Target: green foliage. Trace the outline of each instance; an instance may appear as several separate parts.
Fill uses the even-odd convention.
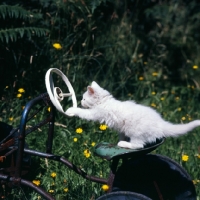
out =
[[[4,19],[4,20],[9,17],[10,18],[20,18],[25,20],[33,18],[36,19],[41,19],[41,15],[40,14],[36,14],[32,13],[29,11],[28,11],[22,7],[17,5],[16,6],[4,5],[0,5],[0,17]]]
[[[1,42],[6,41],[7,44],[9,41],[16,42],[19,38],[23,38],[25,34],[28,38],[34,37],[32,36],[42,37],[40,36],[45,36],[47,33],[47,29],[42,28],[30,27],[26,27],[24,28],[19,28],[0,30],[0,40],[3,41]]]
[[[94,1],[89,1],[86,3],[90,5],[91,12],[94,13],[94,10],[101,5],[102,1],[104,3],[106,3],[107,0],[92,0]]]
[[[163,48],[165,48],[165,52],[162,53],[163,60],[162,62],[166,65],[169,70],[174,72],[170,76],[176,77],[180,77],[182,79],[187,79],[187,74],[191,73],[190,66],[195,64],[199,65],[198,54],[199,56],[199,41],[200,37],[198,33],[200,19],[198,9],[200,4],[196,4],[194,0],[189,2],[185,1],[179,1],[175,2],[171,1],[169,2],[164,2],[160,5],[155,5],[154,7],[146,9],[145,14],[146,20],[147,18],[147,23],[152,23],[151,31],[148,33],[151,40],[158,44],[162,44]],[[196,74],[196,77],[193,73],[193,76],[199,80],[199,74]]]
[[[199,12],[200,4],[196,1],[181,0],[177,1],[154,1],[144,0],[140,1],[88,0],[72,1],[48,0],[43,0],[39,2],[31,1],[30,6],[14,6],[4,5],[0,6],[0,20],[2,20],[0,35],[0,40],[5,42],[0,45],[1,64],[3,69],[0,73],[0,85],[2,92],[0,112],[0,120],[7,122],[15,126],[19,124],[21,109],[29,99],[46,91],[44,80],[45,73],[51,67],[59,68],[69,79],[75,90],[79,105],[81,97],[87,86],[94,80],[111,92],[117,98],[123,100],[134,100],[139,103],[152,107],[162,114],[163,118],[174,123],[185,123],[200,118],[199,112],[200,56],[200,33],[200,21]],[[66,118],[58,113],[56,119],[54,146],[54,153],[65,157],[83,169],[90,174],[107,177],[109,163],[97,158],[93,155],[93,142],[106,141],[112,143],[117,143],[117,134],[111,130],[101,131],[98,124],[89,122],[75,118]],[[34,166],[30,180],[40,180],[42,186],[47,190],[54,190],[53,194],[58,199],[94,199],[102,194],[99,184],[88,182],[63,166],[55,162],[33,158]],[[169,139],[155,152],[168,156],[182,165],[195,181],[198,195],[200,197],[199,148],[199,128],[187,135],[176,139]],[[44,151],[46,128],[28,136],[28,141],[30,148]],[[39,199],[38,195],[34,192],[28,192],[32,197],[28,199]],[[57,79],[56,84],[64,90],[66,86]],[[87,149],[91,152],[90,157],[86,158],[83,153]],[[79,127],[83,129],[83,134],[77,134],[75,130]],[[19,88],[24,88],[25,92],[19,98]],[[182,161],[182,155],[189,155],[188,161]],[[57,174],[55,180],[50,176],[53,171]],[[71,103],[69,98],[64,107],[67,108]],[[40,116],[36,116],[35,120],[32,125],[40,120]],[[60,48],[53,47],[55,43],[59,44]],[[69,188],[68,192],[64,192],[64,188]],[[50,34],[45,34],[48,29]],[[74,138],[78,139],[74,143]],[[18,193],[23,196],[23,192]]]
[[[19,38],[23,38],[25,34],[26,36],[26,37],[30,38],[34,36],[40,37],[46,35],[48,30],[44,28],[30,27],[20,27],[14,28],[6,27],[5,29],[1,29],[0,32],[0,40],[3,41],[1,42],[6,41],[6,43],[12,42],[16,42]],[[27,20],[29,21],[41,19],[41,15],[32,13],[23,8],[19,6],[0,5],[0,18],[2,18],[4,20],[8,18],[11,20],[16,19]],[[13,26],[15,26],[14,23]]]

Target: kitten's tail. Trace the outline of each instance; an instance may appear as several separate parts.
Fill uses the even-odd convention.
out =
[[[163,134],[164,132],[164,137],[177,137],[181,135],[183,135],[197,127],[200,126],[200,120],[197,120],[190,122],[186,124],[180,124],[176,125],[174,124],[166,123],[163,128],[164,129]]]

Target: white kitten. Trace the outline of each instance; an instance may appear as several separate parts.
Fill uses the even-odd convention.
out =
[[[83,119],[95,121],[99,121],[101,123],[106,123],[109,127],[114,129],[118,131],[120,140],[125,140],[125,136],[126,137],[130,138],[130,142],[124,141],[119,141],[118,146],[126,148],[136,149],[143,148],[146,143],[155,142],[157,138],[159,139],[165,137],[176,137],[184,134],[192,130],[196,127],[200,126],[200,120],[196,120],[186,124],[175,125],[170,123],[163,120],[160,115],[156,111],[149,107],[137,104],[132,101],[126,101],[122,102],[117,100],[107,91],[100,87],[97,83],[93,81],[91,86],[87,86],[87,91],[83,94],[83,98],[81,102],[82,106],[88,109],[74,108],[70,108],[65,112],[68,114],[73,114]]]

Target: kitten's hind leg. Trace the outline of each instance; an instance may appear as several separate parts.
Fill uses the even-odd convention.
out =
[[[118,146],[120,147],[132,149],[139,149],[143,148],[143,144],[138,142],[134,142],[134,144],[132,141],[132,143],[124,141],[120,141],[119,143],[118,141]]]

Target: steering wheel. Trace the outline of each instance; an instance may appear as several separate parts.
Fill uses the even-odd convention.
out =
[[[55,68],[50,68],[46,73],[45,78],[45,82],[47,91],[51,100],[53,104],[57,109],[60,112],[65,115],[69,116],[73,116],[73,114],[66,114],[66,113],[63,109],[60,103],[65,97],[70,97],[71,95],[73,106],[73,107],[77,107],[77,102],[74,90],[71,84],[68,79],[59,69]],[[68,88],[69,92],[70,93],[63,93],[61,89],[58,87],[54,87],[53,76],[52,78],[52,73],[55,73],[60,76],[65,83]]]

